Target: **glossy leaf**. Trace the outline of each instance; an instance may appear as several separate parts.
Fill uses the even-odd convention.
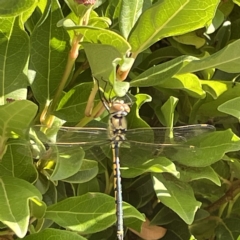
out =
[[[125,178],[132,178],[148,172],[156,173],[169,172],[173,174],[177,177],[179,176],[179,172],[176,169],[174,164],[168,159],[164,157],[159,157],[157,158],[151,159],[145,163],[139,166],[133,167],[129,167],[131,168],[126,167],[122,168],[122,176]]]
[[[72,230],[84,233],[84,234],[97,232],[105,229],[115,223],[116,219],[114,198],[104,194],[98,193],[88,193],[78,197],[69,198],[49,207],[45,216],[47,218],[53,220],[61,226],[66,227]],[[137,218],[143,222],[143,216],[135,209],[128,204],[124,203],[123,209],[126,214],[123,216],[128,217]]]
[[[104,45],[110,45],[114,47],[123,55],[125,55],[131,48],[131,47],[127,41],[115,32],[108,30],[94,27],[86,26],[68,26],[65,21],[64,26],[68,31],[73,30],[80,34],[84,36],[84,42],[100,43]]]
[[[163,204],[170,208],[178,214],[187,224],[191,224],[193,222],[195,214],[197,210],[201,205],[201,203],[196,200],[194,196],[194,193],[192,189],[189,185],[178,180],[174,177],[169,175],[170,174],[165,175],[159,174],[153,174],[153,176],[154,188],[158,198]],[[187,201],[185,200],[188,199]]]
[[[200,82],[202,85],[204,90],[210,94],[214,99],[216,99],[222,94],[227,91],[229,87],[229,83],[221,81],[209,81],[203,80],[205,81],[200,81]]]
[[[9,227],[13,230],[18,237],[23,238],[26,234],[28,230],[28,227],[30,216],[29,202],[30,200],[39,202],[39,205],[42,197],[40,193],[34,186],[27,182],[21,179],[8,176],[4,176],[0,178],[0,203],[2,207],[0,214],[0,220]],[[21,209],[21,211],[18,210]]]
[[[218,0],[205,1],[199,0],[184,0],[178,2],[162,1],[158,2],[144,12],[139,19],[134,29],[130,35],[129,39],[129,43],[131,44],[134,54],[140,53],[151,45],[164,37],[180,35],[194,30],[203,27],[209,23],[213,17],[217,8]],[[198,16],[196,19],[196,10],[194,9],[198,9]],[[181,19],[181,24],[179,24],[179,19]],[[143,24],[146,27],[142,28]],[[144,30],[148,28],[148,31]]]
[[[191,57],[186,57],[181,56],[172,60],[156,66],[150,68],[135,78],[130,83],[132,87],[142,87],[155,86],[163,84],[167,81],[173,76],[179,72],[181,68],[182,68],[190,62],[191,62],[193,58]]]

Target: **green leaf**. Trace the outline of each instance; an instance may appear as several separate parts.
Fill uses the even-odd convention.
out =
[[[173,39],[180,43],[187,45],[194,45],[197,49],[203,47],[206,42],[207,41],[203,38],[198,36],[196,32],[194,31],[195,32],[190,32],[185,34],[173,37]]]
[[[40,206],[39,202],[34,201],[30,201],[30,207],[31,217],[34,217],[38,219],[43,219],[44,216],[46,211],[47,207],[45,203],[46,202],[42,202]]]
[[[171,211],[171,209],[165,206],[163,206],[157,213],[151,221],[151,224],[154,225],[166,225],[172,222],[177,219],[178,219],[178,217],[175,212]]]
[[[136,100],[135,104],[131,107],[131,110],[127,117],[128,123],[128,127],[129,129],[134,128],[149,127],[149,125],[140,117],[139,112],[139,111],[141,107],[144,103],[149,102],[152,100],[150,96],[146,94],[137,94],[136,96],[135,94]]]
[[[217,239],[221,240],[230,239],[228,240],[233,240],[237,239],[240,234],[239,226],[238,224],[240,219],[236,217],[225,218],[221,223],[220,221],[216,229],[216,235]]]
[[[215,229],[218,224],[219,219],[215,217],[209,217],[202,220],[194,222],[190,227],[189,225],[189,229],[191,233],[192,234],[198,239],[208,239],[215,235]]]
[[[216,50],[218,51],[226,46],[231,37],[231,31],[232,25],[231,27],[231,22],[227,20],[227,21],[224,22],[219,30],[216,35],[214,40],[217,44],[216,45]]]
[[[89,63],[90,64],[92,73],[95,78],[99,80],[103,79],[104,80],[108,80],[110,75],[113,70],[113,66],[112,64],[115,59],[120,58],[122,57],[121,53],[114,47],[110,45],[99,44],[95,43],[91,43],[83,42],[82,44],[86,53]]]
[[[7,226],[13,230],[18,237],[23,238],[26,234],[28,230],[29,221],[30,219],[29,200],[36,201],[40,204],[42,204],[35,199],[41,200],[42,197],[40,193],[34,186],[27,182],[21,179],[8,176],[4,176],[0,178],[0,205],[2,206],[2,210],[0,212],[0,221],[7,225]]]
[[[198,168],[182,166],[180,164],[179,168],[177,165],[177,170],[179,171],[180,175],[180,179],[181,181],[188,182],[200,179],[208,179],[214,183],[219,186],[221,186],[221,183],[219,178],[217,174],[210,166],[206,167],[200,167],[202,168],[196,167]]]
[[[196,75],[189,73],[185,74],[177,74],[175,75],[171,78],[165,81],[160,83],[156,88],[160,90],[160,92],[163,88],[169,91],[169,89],[177,90],[181,90],[186,92],[189,96],[191,96],[195,98],[201,98],[201,99],[205,98],[206,94],[204,90],[202,88],[201,83],[199,79]]]
[[[82,148],[78,147],[79,146],[70,148],[65,146],[60,146],[56,149],[57,151],[57,157],[56,166],[50,178],[53,182],[54,181],[65,179],[70,177],[78,172],[82,164],[84,156],[84,152]]]
[[[98,172],[98,163],[95,161],[84,159],[80,168],[78,172],[74,175],[70,177],[65,179],[64,181],[72,183],[84,183],[89,181],[95,177],[97,176]],[[77,158],[77,155],[76,156]]]
[[[224,20],[224,16],[222,12],[218,9],[217,9],[216,13],[213,19],[211,24],[210,25],[207,29],[206,33],[209,34],[213,33],[214,32],[220,27]]]
[[[93,7],[93,4],[86,4],[85,6],[84,1],[82,4],[81,2],[79,3],[75,1],[71,0],[65,0],[65,1],[68,6],[72,11],[73,12],[74,12],[76,16],[80,18],[84,18],[84,16],[89,9]]]
[[[230,86],[229,87],[229,82],[215,81],[200,80],[200,82],[202,85],[204,90],[210,94],[214,99],[216,99],[222,94],[227,91]]]
[[[6,1],[1,1],[0,6],[0,16],[6,17],[10,17],[15,16],[27,11],[29,9],[36,4],[36,1],[34,0],[25,0],[17,1],[17,2],[14,0],[7,0],[9,1],[4,0]]]
[[[154,188],[158,198],[163,204],[170,208],[180,216],[187,224],[191,224],[193,222],[195,214],[197,210],[201,205],[201,203],[195,200],[194,193],[191,187],[187,184],[178,180],[174,177],[169,174],[154,174],[152,175],[154,186]]]
[[[240,1],[238,0],[233,0],[233,2],[239,6],[240,6]]]
[[[122,0],[121,5],[119,16],[119,27],[121,32],[125,39],[127,39],[130,32],[138,19],[142,13],[143,9],[143,5],[145,1],[141,0],[135,1]]]
[[[240,121],[240,111],[239,107],[240,101],[240,97],[236,98],[235,98],[224,103],[218,107],[218,110],[227,114],[231,115],[235,117]]]
[[[222,81],[216,81],[215,85],[214,83],[210,84],[207,80],[207,85],[208,87],[206,89],[206,85],[203,85],[204,90],[208,91],[213,96],[219,97],[216,99],[208,98],[203,102],[198,110],[198,114],[200,114],[204,116],[213,116],[211,117],[220,116],[226,116],[226,114],[219,111],[218,108],[220,105],[232,99],[239,97],[240,85],[238,84],[234,87],[232,87],[232,82]]]
[[[26,138],[27,130],[34,117],[36,114],[37,110],[37,106],[33,103],[29,101],[25,100],[21,100],[23,101],[15,101],[11,103],[1,106],[0,107],[0,114],[1,118],[0,123],[0,144],[2,148],[4,143],[6,142],[8,138],[16,138],[20,136],[24,138]]]
[[[70,47],[68,43],[69,39],[68,35],[64,29],[56,27],[58,21],[63,18],[60,6],[57,1],[52,1],[51,9],[48,13],[48,9],[44,10],[49,14],[47,16],[43,15],[45,22],[38,22],[38,24],[35,28],[31,36],[31,48],[30,69],[35,72],[35,78],[31,81],[31,86],[34,96],[40,104],[44,105],[49,102],[53,98],[60,83],[62,76],[64,72],[67,59],[67,55],[69,51]]]
[[[27,146],[30,142],[10,141],[7,146],[7,150],[2,159],[0,162],[0,176],[12,176],[23,179],[27,181],[32,183],[35,182],[38,176],[35,166],[32,163],[32,158],[30,149]]]
[[[180,56],[180,57],[174,59],[159,65],[150,68],[141,74],[139,75],[130,82],[131,87],[142,87],[157,86],[165,85],[167,88],[169,86],[165,84],[169,84],[168,81],[171,84],[170,78],[179,72],[181,68],[188,64],[188,63],[192,61],[193,57]],[[179,84],[182,85],[182,83]]]
[[[130,51],[131,47],[129,43],[122,37],[118,34],[112,31],[100,28],[87,26],[68,26],[64,23],[63,27],[64,26],[66,30],[71,31],[69,30],[74,30],[76,33],[81,34],[84,36],[84,42],[96,43],[100,43],[104,45],[110,45],[116,48],[121,54],[122,55],[124,55]]]
[[[175,153],[170,151],[165,154],[172,160],[177,161],[182,164],[187,166],[198,167],[204,167],[209,166],[214,163],[220,160],[226,153],[240,150],[240,139],[230,130],[224,130],[226,131],[221,131],[204,134],[198,136],[190,140],[186,143],[189,148],[188,152],[185,147],[179,149]]]
[[[164,118],[165,126],[171,128],[171,129],[173,128],[174,120],[174,112],[177,104],[179,100],[180,99],[175,98],[171,96],[164,104],[161,108],[162,112]],[[170,138],[172,138],[173,137],[169,131],[170,137]]]
[[[54,115],[66,121],[71,122],[76,122],[85,117],[85,114],[84,114],[87,102],[93,86],[93,83],[85,82],[87,83],[82,83],[74,87],[66,93],[62,99],[57,109],[58,110],[54,112]],[[95,104],[100,101],[98,99],[99,95],[97,94],[94,102]]]
[[[1,30],[4,34],[1,35],[0,44],[0,97],[0,106],[7,102],[7,98],[12,98],[18,100],[26,99],[27,91],[26,90],[19,91],[22,88],[26,88],[29,85],[27,75],[27,68],[29,56],[29,38],[25,31],[20,27],[19,18],[15,17],[16,18],[0,18],[0,22]],[[18,91],[18,94],[14,94],[14,91]]]
[[[78,184],[77,194],[78,196],[83,195],[89,192],[100,192],[100,188],[99,183],[97,178],[95,178],[91,179],[91,180],[87,182],[81,183]]]
[[[129,42],[135,55],[143,51],[159,40],[165,37],[172,36],[181,35],[188,32],[201,28],[205,26],[210,22],[214,15],[219,1],[217,0],[204,1],[200,0],[184,0],[182,1],[159,1],[150,8],[145,11],[140,17],[136,25],[129,38]],[[196,9],[198,13],[196,18]]]
[[[168,172],[176,176],[177,177],[179,177],[179,173],[176,169],[175,165],[168,159],[164,157],[157,157],[159,158],[150,159],[145,163],[139,166],[134,167],[122,167],[121,169],[121,173],[124,178],[133,178],[148,172],[157,173]]]
[[[81,236],[77,233],[71,232],[71,231],[56,229],[51,228],[40,231],[42,232],[32,234],[25,237],[24,240],[41,240],[46,239],[57,240],[61,239],[62,240],[70,240],[68,239],[75,240],[87,240],[87,239]],[[19,238],[18,240],[20,240]]]
[[[115,202],[114,198],[104,194],[100,193],[88,193],[81,196],[76,197],[72,197],[62,201],[49,207],[45,216],[46,218],[51,219],[61,226],[66,227],[74,231],[77,231],[85,234],[97,232],[101,231],[109,227],[115,223],[116,219],[116,213]],[[135,209],[130,205],[124,202],[123,206],[124,212],[124,217],[138,218],[139,220],[143,221],[142,215]]]
[[[196,59],[189,63],[189,64],[179,71],[179,73],[183,73],[196,72],[204,69],[211,68],[217,68],[223,71],[230,73],[238,73],[239,71],[240,66],[239,62],[240,54],[240,40],[237,40],[229,44],[221,50],[217,52],[216,53],[202,59]]]
[[[166,239],[183,240],[183,239],[196,240],[189,237],[191,237],[189,232],[188,225],[185,223],[180,219],[175,219],[177,220],[173,220],[170,224],[167,225],[167,231],[166,236],[165,234]]]

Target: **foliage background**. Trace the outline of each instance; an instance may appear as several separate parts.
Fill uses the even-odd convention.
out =
[[[151,160],[138,149],[130,152],[130,160],[124,148],[121,152],[124,202],[124,225],[129,228],[124,239],[184,239],[222,239],[226,240],[239,239],[239,191],[240,187],[239,142],[239,85],[238,81],[240,48],[239,31],[239,1],[195,0],[163,1],[97,1],[93,7],[90,1],[81,1],[89,4],[83,6],[80,1],[34,0],[8,1],[0,2],[0,83],[0,158],[0,203],[1,239],[46,239],[50,237],[72,239],[116,239],[114,224],[116,220],[111,177],[111,161],[96,153],[98,161],[78,148],[58,149],[50,156],[37,137],[30,131],[31,139],[35,141],[37,148],[33,149],[29,143],[29,128],[35,124],[75,126],[106,126],[106,112],[93,119],[103,108],[97,92],[98,85],[93,83],[93,76],[108,99],[113,85],[114,95],[123,96],[130,90],[134,103],[128,118],[128,128],[152,127],[209,123],[215,126],[218,131],[195,137],[186,143],[196,146],[196,153],[182,151]]]

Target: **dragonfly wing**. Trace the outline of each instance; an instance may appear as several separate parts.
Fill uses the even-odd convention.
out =
[[[184,165],[191,166],[195,166],[197,162],[207,157],[204,154],[204,149],[200,147],[200,142],[214,131],[216,129],[207,125],[195,125],[182,128],[173,128],[174,137],[173,139],[165,138],[164,134],[166,133],[167,128],[139,129],[139,131],[131,130],[128,133],[127,138],[127,142],[122,144],[120,148],[120,154],[121,165],[123,168],[123,176],[133,177],[137,173],[141,174],[147,171],[154,172],[168,171],[172,172],[176,171],[172,162],[179,162]],[[128,169],[128,173],[124,174],[124,169]]]
[[[165,127],[155,128],[147,128],[131,129],[127,131],[126,137],[128,141],[133,141],[145,143],[163,144],[163,143],[167,144],[167,143],[171,144],[172,143],[181,143],[186,142],[196,136],[206,133],[210,132],[215,131],[215,127],[211,125],[203,124],[195,124],[197,125],[192,125],[170,128]]]
[[[107,141],[108,141],[108,132],[106,128],[89,128],[71,127],[49,128],[49,129],[42,126],[34,126],[33,128],[34,130],[42,141],[50,145],[54,144],[55,145],[64,145],[68,146],[79,145],[79,146],[88,145],[92,146],[95,145],[100,145]]]

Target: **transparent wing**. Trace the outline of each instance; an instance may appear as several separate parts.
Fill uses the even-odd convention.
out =
[[[163,127],[161,128],[147,128],[133,129],[129,129],[127,132],[126,137],[129,142],[144,143],[148,145],[159,145],[163,144],[166,146],[168,145],[185,143],[196,136],[206,133],[215,131],[215,127],[211,125],[203,124],[195,124],[197,125],[192,125],[170,128]]]
[[[215,131],[215,127],[208,125],[188,125],[190,126],[178,127],[173,128],[172,134],[173,138],[169,138],[169,134],[171,129],[167,128],[137,129],[129,130],[126,137],[127,141],[120,146],[120,151],[119,155],[121,163],[122,171],[124,177],[134,177],[146,172],[176,171],[171,162],[178,162],[184,165],[189,166],[203,165],[203,163],[206,159],[204,149],[201,145],[202,142]]]
[[[48,144],[49,145],[64,145],[68,146],[79,145],[101,145],[104,143],[109,142],[108,137],[108,133],[106,128],[91,128],[69,127],[52,128],[48,129],[41,126],[34,126],[33,129],[36,133],[39,139],[43,142]]]

